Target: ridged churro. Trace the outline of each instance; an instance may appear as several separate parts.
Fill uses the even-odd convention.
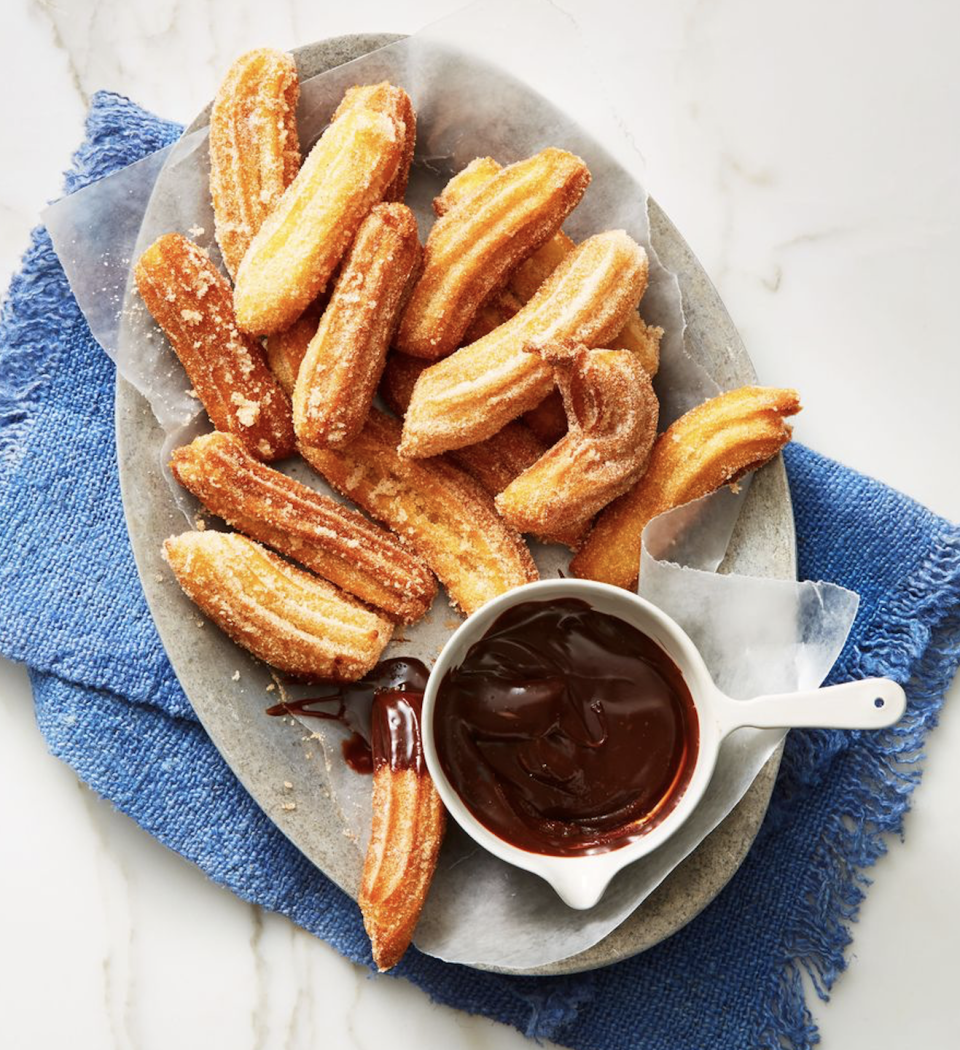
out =
[[[273,548],[365,602],[383,610],[390,618],[407,625],[421,618],[429,608],[438,590],[433,576],[420,559],[402,547],[393,536],[354,511],[253,459],[234,436],[216,432],[203,436],[174,452],[170,464],[173,476],[212,512],[242,533]]]
[[[529,301],[544,282],[575,246],[571,238],[560,229],[511,274],[505,289],[493,295],[481,308],[466,334],[465,343],[473,342],[509,319],[521,305]],[[450,180],[432,204],[437,216],[443,215],[474,195],[502,169],[493,158],[484,157],[475,159]],[[646,324],[636,313],[631,313],[621,331],[603,345],[613,349],[628,349],[637,356],[648,374],[655,375],[659,366],[659,344],[664,330]],[[562,431],[555,435],[554,440],[562,436]]]
[[[299,442],[339,447],[349,442],[363,427],[382,372],[389,343],[396,328],[402,306],[417,275],[422,253],[414,214],[402,203],[377,204],[360,226],[319,325],[300,366],[293,397],[294,424]]]
[[[548,148],[528,159],[503,169],[474,195],[436,221],[426,242],[423,272],[404,311],[396,338],[396,347],[405,353],[433,360],[444,356],[456,349],[475,314],[490,294],[501,287],[513,270],[554,234],[585,193],[590,177],[583,160],[563,150]]]
[[[543,455],[549,448],[529,429],[518,421],[507,424],[498,432],[480,443],[452,451],[447,455],[453,462],[482,485],[491,496],[496,496]],[[405,412],[418,376],[429,365],[426,361],[398,353],[389,356],[379,389],[380,394],[387,406],[401,418]],[[576,550],[586,537],[590,522],[585,520],[570,527],[549,533],[534,532],[543,542],[563,544]]]
[[[657,515],[697,499],[765,464],[790,440],[792,429],[783,419],[800,411],[799,397],[795,390],[748,386],[729,391],[707,401],[680,417],[656,440],[646,472],[632,489],[609,506],[600,516],[587,541],[570,564],[575,576],[633,589],[638,579],[643,528]]]
[[[523,304],[509,289],[503,289],[482,305],[474,315],[462,338],[462,345],[468,345],[482,338],[507,321],[521,309]]]
[[[439,218],[475,194],[502,170],[502,165],[491,157],[477,157],[452,177],[445,185],[439,196],[435,198],[432,205],[435,215]]]
[[[522,532],[551,532],[588,519],[635,483],[646,467],[656,435],[659,406],[650,378],[635,357],[626,350],[589,349],[570,340],[543,345],[536,352],[552,366],[563,397],[569,423],[569,433],[507,486],[494,501],[504,519]]]
[[[399,122],[381,113],[360,107],[349,109],[333,122],[310,152],[298,174],[254,238],[236,274],[234,297],[238,324],[243,330],[256,334],[270,334],[288,328],[325,287],[333,271],[348,248],[361,222],[395,178],[402,155],[405,131]]]
[[[404,199],[415,149],[416,133],[416,114],[409,96],[404,90],[385,81],[374,85],[355,86],[347,90],[334,115],[334,121],[350,108],[364,108],[385,114],[403,127],[403,146],[400,163],[396,175],[383,194],[383,199],[388,202],[402,202]]]
[[[373,667],[392,635],[392,624],[325,581],[295,567],[253,541],[239,535],[206,530],[169,538],[164,544],[164,556],[184,591],[229,637],[274,668],[298,676],[348,681],[357,680]]]
[[[142,254],[135,267],[136,285],[148,309],[164,331],[186,371],[195,392],[217,429],[236,434],[253,454],[264,460],[280,459],[294,452],[295,442],[289,401],[266,364],[260,343],[238,330],[233,313],[232,293],[229,284],[202,249],[178,233],[161,236]]]
[[[409,404],[415,384],[420,375],[430,364],[425,360],[393,351],[388,355],[378,389],[378,393],[389,410],[402,420]]]
[[[425,765],[420,734],[420,695],[399,691],[389,691],[375,694],[371,711],[371,745],[373,764],[372,824],[358,900],[378,970],[387,971],[399,961],[411,941],[431,883],[445,829],[446,813]]]
[[[296,123],[296,111],[299,98],[299,81],[295,63],[291,55],[265,47],[245,53],[232,64],[220,86],[211,109],[209,130],[210,182],[216,236],[228,273],[235,274],[252,239],[299,170],[300,154]]]
[[[551,367],[535,355],[524,352],[524,347],[570,338],[589,346],[600,345],[622,329],[626,317],[635,309],[646,285],[648,265],[645,251],[623,231],[608,231],[589,238],[570,253],[530,301],[514,317],[488,335],[424,371],[417,382],[404,422],[401,454],[420,458],[481,441],[500,430],[506,423],[539,404],[555,385]]]
[[[452,601],[469,615],[494,596],[537,578],[537,570],[523,540],[504,523],[494,508],[492,499],[477,482],[441,458],[422,463],[399,456],[400,425],[373,408],[362,432],[343,450],[302,444],[301,453],[335,488],[387,526],[418,553],[445,586]]]
[[[321,306],[313,303],[291,327],[270,336],[265,342],[266,359],[270,368],[284,392],[292,399],[298,373],[308,347],[318,329],[323,310]],[[321,301],[326,299],[321,295]]]

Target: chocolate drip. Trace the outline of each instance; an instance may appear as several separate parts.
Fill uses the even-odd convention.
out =
[[[421,661],[413,658],[397,657],[378,663],[361,681],[350,683],[329,683],[330,692],[321,695],[281,702],[266,709],[266,714],[273,716],[293,715],[338,721],[353,732],[340,744],[343,757],[351,769],[362,774],[372,773],[375,763],[369,740],[371,735],[367,717],[374,699],[379,695],[408,697],[407,706],[415,702],[416,744],[411,746],[411,758],[403,768],[413,767],[422,769],[422,750],[419,740],[419,717],[420,701],[430,672]],[[400,755],[399,740],[396,749]]]
[[[692,775],[699,739],[696,711],[680,670],[659,646],[635,627],[578,599],[522,603],[505,612],[468,651],[461,666],[447,672],[440,687],[433,721],[440,762],[451,784],[474,815],[495,834],[531,852],[561,855],[601,852],[618,847],[648,831],[674,807]]]
[[[374,769],[378,769],[385,764],[394,770],[412,769],[420,776],[425,770],[420,724],[423,693],[395,690],[378,692],[374,698],[371,719],[372,732],[371,739]]]

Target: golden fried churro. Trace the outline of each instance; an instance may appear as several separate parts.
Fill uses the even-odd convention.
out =
[[[637,360],[629,351],[601,349],[591,350],[570,340],[547,344],[535,351],[553,367],[569,419],[569,433],[499,493],[494,502],[504,519],[520,531],[550,532],[587,519],[630,487],[644,471],[656,436],[659,407],[650,378]]]
[[[438,219],[476,193],[502,170],[502,166],[491,157],[477,157],[448,181],[441,193],[433,202],[434,212]]]
[[[448,458],[482,485],[491,496],[496,496],[549,449],[532,431],[519,422],[511,422],[491,437],[474,445],[451,451]],[[401,418],[405,412],[418,376],[430,363],[394,352],[388,358],[379,389],[380,394],[387,406]],[[537,535],[545,543],[560,543],[576,550],[586,537],[590,522],[584,521],[554,533]]]
[[[500,288],[515,268],[555,233],[585,192],[591,176],[583,160],[563,150],[548,148],[528,159],[503,169],[475,194],[435,222],[426,243],[424,271],[404,311],[396,339],[397,348],[412,355],[434,360],[455,350],[474,315],[491,293]]]
[[[631,490],[609,506],[600,516],[587,541],[570,565],[577,576],[633,589],[639,574],[641,535],[645,526],[657,515],[701,497],[766,463],[791,439],[791,427],[783,419],[800,411],[799,395],[794,390],[746,386],[720,395],[687,412],[656,439],[646,472]]]
[[[516,303],[523,304],[533,297],[544,282],[576,245],[561,229],[536,251],[511,274],[506,288],[493,296],[478,312],[464,340],[466,344],[482,337],[517,312]],[[473,195],[500,170],[500,165],[490,157],[476,159],[449,181],[433,205],[436,215],[442,215]],[[628,317],[624,329],[604,345],[613,349],[627,349],[637,355],[647,373],[655,376],[659,365],[659,344],[664,330],[646,325],[636,313]],[[546,438],[551,444],[563,434],[562,430]],[[555,404],[555,414],[560,411],[559,398]]]
[[[658,326],[647,325],[637,314],[633,312],[621,331],[613,338],[607,341],[604,346],[611,349],[624,349],[630,351],[637,359],[649,376],[654,377],[659,369],[660,351],[660,343],[664,330]]]
[[[378,389],[378,393],[389,410],[402,420],[409,404],[415,384],[421,373],[429,366],[429,362],[394,351],[388,355]]]
[[[443,459],[420,462],[402,458],[397,451],[400,435],[400,424],[373,409],[361,434],[343,450],[301,444],[301,453],[334,487],[393,530],[418,553],[446,587],[451,600],[469,615],[494,596],[537,578],[537,570],[522,539],[504,523],[494,509],[492,498],[471,478]]]
[[[335,120],[350,108],[364,108],[385,114],[404,126],[402,155],[396,175],[383,194],[383,199],[388,202],[403,202],[415,149],[416,131],[416,114],[409,96],[404,90],[385,81],[374,85],[355,86],[347,90],[334,115]]]
[[[260,343],[238,331],[233,314],[232,295],[229,284],[203,250],[178,233],[161,236],[142,254],[135,267],[136,285],[148,309],[163,330],[184,367],[196,393],[216,428],[236,434],[257,458],[272,460],[291,455],[295,446],[290,403],[267,366]]]
[[[170,464],[173,476],[211,511],[242,533],[271,547],[366,602],[383,610],[392,619],[409,625],[427,612],[436,594],[436,581],[421,560],[398,544],[394,537],[356,512],[253,459],[234,436],[216,432],[201,437],[174,452]]]
[[[466,330],[462,339],[463,345],[468,345],[482,338],[507,321],[521,309],[523,304],[509,289],[504,289],[497,293],[486,303],[481,306],[474,316]]]
[[[284,392],[292,399],[294,388],[299,370],[307,349],[319,326],[322,309],[315,309],[312,304],[306,311],[290,328],[270,336],[266,341],[265,348],[267,363]]]
[[[359,679],[376,664],[392,633],[392,624],[323,580],[293,566],[251,540],[237,534],[221,533],[207,530],[168,538],[164,544],[164,556],[184,591],[229,637],[271,666],[294,675],[348,681]]]
[[[547,446],[536,437],[532,431],[518,420],[507,424],[498,432],[489,438],[476,444],[452,451],[448,455],[453,462],[481,484],[492,496],[496,496],[512,485],[521,474],[532,467],[547,451]],[[559,543],[576,551],[585,539],[592,521],[592,512],[577,520],[572,520],[563,525],[546,527],[536,525],[519,529],[533,534],[544,543]]]
[[[294,422],[298,440],[311,444],[345,445],[362,429],[383,370],[387,350],[407,294],[417,273],[422,254],[415,217],[407,206],[397,203],[375,205],[360,227],[343,266],[331,298],[300,367],[293,397]]]
[[[396,964],[409,946],[433,876],[445,829],[446,813],[424,762],[420,731],[420,695],[411,692],[387,691],[375,695],[371,711],[371,747],[374,766],[371,834],[366,853],[358,901],[378,969],[383,972]]]
[[[622,329],[626,317],[634,310],[645,288],[648,270],[646,252],[623,231],[608,231],[589,238],[568,255],[532,299],[515,316],[488,335],[424,371],[417,382],[405,419],[401,454],[419,458],[484,440],[517,416],[539,404],[555,384],[551,367],[535,355],[524,352],[524,346],[571,338],[588,345],[599,345]]]
[[[386,115],[363,108],[351,108],[332,123],[308,155],[297,176],[255,236],[237,272],[234,294],[238,325],[253,334],[270,334],[288,328],[323,289],[368,212],[381,198],[397,173],[403,149],[404,128]]]
[[[561,439],[567,431],[567,419],[560,390],[554,389],[536,406],[523,414],[522,420],[548,448]]]
[[[214,212],[216,237],[228,272],[234,276],[256,232],[299,171],[300,157],[295,114],[299,97],[299,81],[293,57],[283,52],[265,48],[248,52],[236,60],[219,87],[210,115],[209,145],[210,159],[210,188]]]

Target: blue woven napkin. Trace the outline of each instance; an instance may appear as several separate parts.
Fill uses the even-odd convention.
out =
[[[807,969],[823,996],[844,966],[843,952],[867,882],[863,872],[885,851],[884,835],[898,832],[919,772],[915,762],[960,658],[960,530],[885,487],[800,446],[785,452],[796,513],[801,577],[834,581],[861,593],[859,616],[831,679],[888,674],[908,687],[909,713],[897,730],[884,732],[791,731],[776,789],[760,836],[735,878],[710,907],[671,939],[638,957],[593,973],[563,978],[519,978],[486,974],[409,952],[395,972],[422,987],[432,998],[576,1048],[669,1050],[692,1045],[722,1048],[810,1046],[817,1034],[803,997],[800,972]],[[126,534],[118,484],[113,415],[114,367],[90,336],[44,229],[37,230],[4,304],[0,335],[0,653],[29,665],[39,725],[53,753],[69,763],[88,784],[164,843],[243,898],[283,913],[357,962],[371,966],[368,942],[355,905],[292,846],[246,794],[200,727],[169,666],[144,601]],[[89,113],[86,139],[65,182],[68,193],[170,143],[181,131],[114,94],[98,94]]]

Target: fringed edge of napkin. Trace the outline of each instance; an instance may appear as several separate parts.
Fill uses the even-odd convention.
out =
[[[807,975],[821,1000],[828,1001],[831,988],[847,966],[845,950],[852,941],[851,923],[857,920],[870,880],[865,872],[886,853],[888,835],[903,837],[903,820],[910,807],[910,796],[921,779],[924,737],[937,723],[944,697],[960,662],[960,529],[945,523],[920,566],[879,608],[873,622],[863,633],[868,643],[854,648],[843,670],[843,677],[887,676],[903,683],[908,695],[907,713],[897,726],[884,731],[858,732],[856,748],[842,748],[845,733],[823,730],[790,733],[788,744],[794,765],[824,769],[836,760],[845,762],[843,804],[834,808],[813,851],[804,882],[797,892],[803,907],[785,931],[773,990],[767,995],[760,1022],[758,1047],[764,1050],[805,1050],[819,1041],[817,1028],[805,998],[803,974]],[[782,801],[775,793],[767,819],[776,826]]]

